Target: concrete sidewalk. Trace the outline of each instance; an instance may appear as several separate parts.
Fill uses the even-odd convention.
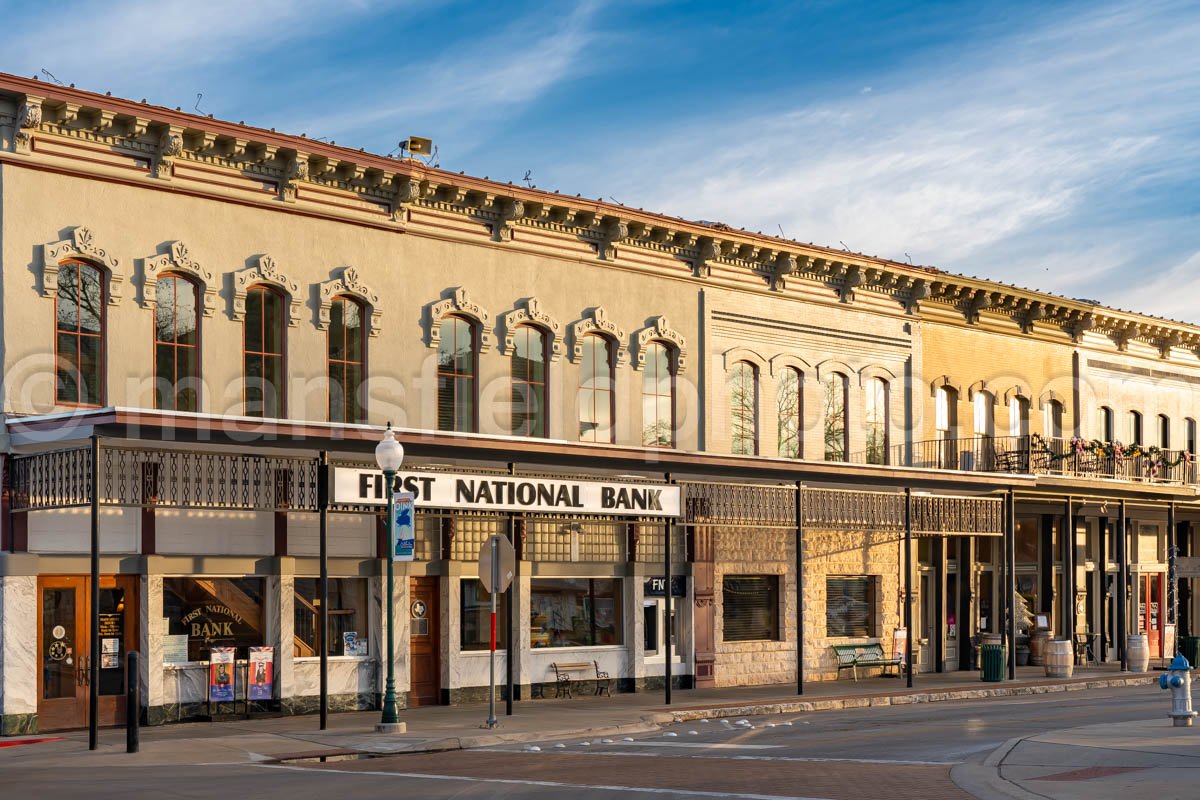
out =
[[[126,755],[124,729],[101,730],[99,751],[88,752],[86,731],[0,740],[0,745],[17,740],[37,740],[28,744],[0,748],[0,763],[89,765],[119,762],[134,765],[237,763],[301,757],[435,751],[571,737],[592,737],[652,731],[670,722],[705,718],[813,711],[1047,693],[1149,683],[1158,679],[1156,673],[1122,674],[1113,666],[1083,670],[1071,679],[1047,679],[1040,668],[1019,669],[1015,682],[981,683],[976,672],[918,675],[911,691],[896,677],[808,684],[802,697],[796,696],[794,685],[675,691],[672,706],[664,706],[662,693],[615,694],[612,698],[588,696],[559,700],[532,700],[515,703],[513,717],[503,717],[504,704],[498,704],[500,727],[490,731],[482,727],[488,713],[485,705],[410,708],[400,714],[408,729],[404,735],[374,734],[379,711],[329,715],[329,730],[319,732],[316,716],[176,724],[141,729],[141,752]]]
[[[1160,719],[1114,724],[1091,725],[1010,740],[981,764],[962,764],[952,770],[951,777],[958,786],[984,800],[1007,798],[1022,800],[1166,800],[1200,797],[1200,728],[1175,728],[1165,714]]]

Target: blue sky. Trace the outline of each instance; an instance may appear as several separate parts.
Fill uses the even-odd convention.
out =
[[[443,168],[519,183],[528,171],[537,186],[775,234],[943,268],[1200,324],[1200,4],[1192,2],[1065,3],[981,2],[587,2],[531,3],[233,0],[113,0],[104,3],[0,0],[5,39],[0,69],[30,76],[45,68],[66,84],[190,110],[198,103],[205,113],[387,153],[409,133],[434,138]]]

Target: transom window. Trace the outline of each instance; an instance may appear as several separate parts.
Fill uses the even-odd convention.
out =
[[[583,336],[583,354],[580,380],[579,403],[580,441],[614,442],[614,386],[612,344],[606,337],[593,333]]]
[[[156,408],[167,410],[192,412],[199,411],[200,348],[199,344],[198,287],[188,279],[177,275],[164,275],[157,280],[155,308],[155,396]]]
[[[730,378],[730,396],[732,452],[735,454],[756,455],[758,450],[757,423],[757,371],[753,365],[744,361],[734,363]]]
[[[475,432],[477,427],[476,401],[477,363],[476,333],[474,325],[465,318],[451,315],[442,319],[439,324],[437,411],[438,429],[444,431]]]
[[[332,301],[327,342],[327,359],[329,383],[329,422],[356,424],[366,422],[365,400],[363,391],[365,376],[365,332],[363,306],[355,299],[339,295]]]
[[[71,261],[61,265],[58,274],[58,291],[56,303],[56,398],[58,403],[78,405],[101,405],[103,401],[105,298],[102,271],[85,262]]]
[[[515,332],[512,361],[511,414],[511,433],[518,436],[547,437],[547,408],[546,366],[548,361],[546,336],[540,329],[530,325],[520,325]]]
[[[778,453],[780,457],[793,459],[802,457],[803,376],[798,369],[788,367],[783,370],[779,381],[777,402],[778,406]]]
[[[674,407],[674,362],[672,350],[663,342],[647,343],[643,375],[642,402],[643,445],[654,447],[673,447],[675,434]]]
[[[247,292],[244,330],[245,410],[247,416],[278,418],[284,415],[285,402],[284,367],[284,297],[270,287],[259,285],[251,287]]]
[[[844,374],[834,372],[823,380],[825,416],[824,434],[825,446],[825,461],[845,461],[848,450],[848,432],[846,415],[848,388],[848,379]]]

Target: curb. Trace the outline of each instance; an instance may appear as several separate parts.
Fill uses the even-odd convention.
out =
[[[1138,674],[1122,678],[1108,678],[1065,683],[1028,686],[1002,686],[983,689],[966,689],[855,697],[835,698],[823,700],[793,701],[737,706],[725,706],[709,708],[689,708],[654,716],[668,716],[672,722],[692,721],[704,718],[717,718],[737,716],[752,716],[859,708],[999,697],[1025,696],[1126,686],[1146,685],[1158,682],[1156,675]]]

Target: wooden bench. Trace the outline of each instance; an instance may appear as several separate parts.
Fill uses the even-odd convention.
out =
[[[851,670],[855,680],[858,681],[857,668],[880,667],[884,669],[882,674],[886,674],[889,667],[897,668],[896,676],[899,677],[899,668],[902,660],[898,658],[889,658],[885,656],[882,644],[878,643],[865,643],[867,644],[831,645],[838,660],[838,671]]]
[[[598,662],[593,660],[578,662],[556,662],[551,664],[551,668],[555,672],[556,690],[556,697],[572,697],[572,683],[579,680],[588,680],[587,676],[578,674],[591,670],[595,684],[594,694],[611,696],[611,678],[608,672],[599,670]]]

